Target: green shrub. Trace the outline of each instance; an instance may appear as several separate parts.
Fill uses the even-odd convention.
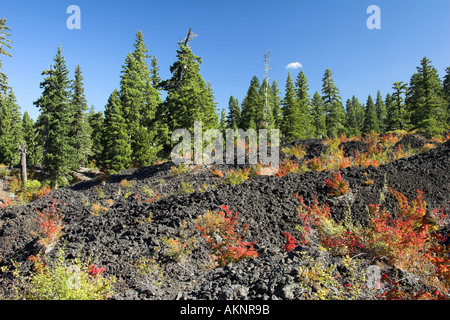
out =
[[[17,299],[36,300],[100,300],[105,299],[112,295],[112,289],[115,281],[115,277],[104,277],[104,269],[81,261],[80,257],[70,260],[64,259],[64,250],[61,248],[55,261],[46,261],[41,255],[35,256],[30,256],[29,260],[33,261],[33,266],[34,272],[26,276],[20,274],[19,270],[15,270],[14,274],[18,280],[15,287],[17,295]]]

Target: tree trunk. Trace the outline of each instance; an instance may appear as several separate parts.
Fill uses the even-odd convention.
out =
[[[25,142],[21,142],[20,145],[20,156],[21,172],[21,176],[22,184],[24,185],[27,181],[27,174],[26,157],[26,153],[27,153],[25,144],[23,143]]]

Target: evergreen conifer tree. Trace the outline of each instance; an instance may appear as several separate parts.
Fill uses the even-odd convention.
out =
[[[227,128],[234,129],[238,129],[238,124],[240,123],[241,113],[240,105],[238,99],[235,99],[234,96],[230,96],[228,107],[229,109],[228,115],[226,120]]]
[[[291,141],[297,139],[303,139],[302,133],[301,122],[301,116],[298,101],[296,98],[295,87],[290,73],[289,71],[286,83],[285,95],[283,103],[283,118],[282,125],[281,129],[282,133],[287,141]]]
[[[273,107],[273,103],[272,92],[268,81],[265,77],[262,84],[259,89],[259,93],[261,97],[262,103],[259,107],[261,107],[257,111],[256,117],[258,125],[258,129],[274,129]]]
[[[407,86],[404,82],[400,81],[393,84],[394,93],[391,95],[392,101],[387,107],[387,111],[388,115],[387,121],[388,131],[399,130],[407,130],[407,122],[408,116],[404,102],[404,98],[403,96],[406,92]]]
[[[29,115],[26,110],[23,115],[22,121],[23,133],[23,139],[25,143],[27,152],[27,164],[32,165],[37,165],[41,163],[42,159],[42,154],[41,154],[37,144],[37,136],[33,119]]]
[[[158,89],[160,84],[162,80],[159,75],[159,71],[160,69],[156,56],[153,56],[152,60],[151,61],[151,68],[150,72],[151,78],[151,83],[154,88]]]
[[[109,170],[118,171],[129,168],[131,164],[131,153],[132,155],[131,145],[129,142],[129,136],[127,132],[127,123],[124,117],[122,106],[120,102],[120,95],[116,88],[108,99],[108,103],[105,107],[105,117],[103,122],[104,124],[101,138],[102,150],[100,161],[101,167]]]
[[[219,130],[224,134],[227,128],[226,119],[226,113],[225,108],[222,108],[219,124]]]
[[[271,96],[272,102],[271,100],[272,107],[274,126],[274,128],[280,129],[281,128],[282,116],[281,109],[282,103],[282,99],[280,95],[280,93],[277,82],[275,80],[272,82],[271,89]]]
[[[309,87],[308,82],[306,76],[302,69],[296,78],[295,88],[299,110],[300,118],[300,123],[298,127],[299,130],[298,135],[298,139],[304,139],[311,138],[314,134],[314,129],[312,125],[312,117],[311,117],[309,93],[308,94]]]
[[[409,108],[410,114],[410,122],[413,128],[424,132],[428,132],[434,135],[437,135],[444,131],[446,126],[446,103],[440,80],[436,69],[431,65],[431,61],[425,56],[421,61],[416,73],[411,77],[410,86],[406,102]]]
[[[71,166],[75,168],[86,165],[91,154],[92,144],[91,134],[92,130],[87,119],[87,109],[88,111],[87,103],[84,92],[83,78],[80,66],[78,65],[75,70],[75,78],[72,87],[72,97],[70,105],[71,109],[70,129],[69,134],[74,152]]]
[[[14,163],[16,163],[18,159],[19,144],[22,139],[22,125],[20,108],[17,103],[13,90],[9,87],[6,92],[0,92],[0,163],[7,164],[12,167]]]
[[[163,153],[167,155],[170,151],[171,147],[171,135],[174,130],[180,128],[184,128],[190,130],[193,134],[194,124],[195,121],[201,121],[203,131],[213,128],[218,128],[219,122],[218,116],[216,112],[216,105],[211,85],[204,80],[200,73],[201,57],[195,55],[191,50],[189,46],[180,41],[177,53],[177,61],[171,66],[170,70],[172,74],[171,78],[162,82],[161,87],[168,92],[166,99],[158,109],[157,118],[162,121],[158,125],[159,136],[162,140],[164,147]]]
[[[8,38],[11,34],[9,33],[10,29],[6,24],[6,18],[0,18],[0,69],[4,68],[2,67],[1,56],[4,55],[10,57],[11,57],[11,54],[4,49],[4,47],[11,49],[11,45],[12,41]]]
[[[138,31],[134,45],[135,50],[127,55],[123,68],[120,85],[120,102],[122,106],[123,116],[127,124],[127,131],[132,149],[131,160],[133,165],[138,167],[151,164],[156,160],[156,155],[159,150],[159,145],[155,140],[156,134],[155,116],[156,110],[161,101],[158,91],[153,87],[149,69],[146,61],[148,49],[144,43],[142,31]]]
[[[356,109],[355,106],[350,99],[347,99],[346,104],[346,123],[347,135],[350,136],[358,136],[360,133],[359,129],[359,125],[357,119]]]
[[[256,75],[252,77],[248,91],[242,102],[241,113],[241,119],[239,127],[245,130],[250,129],[248,128],[257,129],[261,115],[258,115],[258,111],[262,111],[264,106],[264,102],[260,93],[260,86],[259,81]]]
[[[55,64],[41,73],[46,77],[40,85],[43,90],[41,97],[33,103],[40,109],[40,114],[37,123],[39,133],[43,148],[43,162],[44,168],[49,176],[50,184],[55,187],[67,185],[69,182],[69,176],[71,160],[70,157],[73,153],[69,136],[71,120],[70,97],[70,82],[68,78],[68,70],[62,52],[61,47],[58,47],[57,53],[53,60]]]
[[[377,113],[379,129],[380,133],[384,133],[386,130],[387,124],[386,126],[387,116],[387,111],[386,106],[379,90],[377,92],[377,96],[375,104],[376,109]]]
[[[323,77],[322,94],[323,101],[325,105],[327,134],[330,138],[341,134],[345,132],[345,111],[341,99],[339,90],[334,83],[334,81],[332,78],[332,73],[330,69],[326,69]]]
[[[352,98],[352,103],[354,110],[355,108],[356,117],[355,136],[360,136],[363,129],[365,114],[365,110],[364,105],[359,102],[358,98],[353,95]]]
[[[450,67],[448,67],[445,69],[446,73],[443,80],[443,90],[444,98],[446,99],[447,103],[447,107],[446,111],[447,111],[446,117],[447,127],[449,127],[450,125]]]
[[[314,134],[315,138],[321,139],[323,138],[327,135],[326,124],[325,111],[325,107],[321,96],[318,91],[316,91],[313,96],[311,104],[312,104],[312,118],[314,129],[315,129]]]
[[[104,119],[103,112],[99,111],[100,112],[95,112],[94,106],[91,106],[87,118],[89,125],[91,128],[91,138],[92,144],[91,155],[89,159],[91,161],[98,164],[101,160],[102,148],[103,150],[102,143],[102,133],[104,126]]]
[[[367,100],[365,112],[365,118],[364,122],[363,131],[364,133],[369,134],[373,132],[379,132],[378,118],[375,105],[371,96],[372,95],[369,95]]]

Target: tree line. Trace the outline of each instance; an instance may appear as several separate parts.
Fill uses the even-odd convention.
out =
[[[149,55],[141,30],[136,35],[132,51],[125,58],[120,77],[120,86],[112,91],[103,111],[96,112],[93,107],[88,108],[85,94],[81,66],[76,67],[73,80],[69,78],[69,72],[60,46],[50,67],[42,72],[41,95],[33,104],[41,111],[35,123],[26,112],[22,115],[13,92],[4,73],[0,72],[0,163],[6,163],[12,166],[18,162],[19,143],[25,141],[28,165],[43,165],[52,186],[60,186],[69,184],[71,171],[91,163],[102,169],[113,171],[154,164],[158,160],[167,159],[171,149],[171,133],[178,128],[194,128],[194,121],[202,121],[203,131],[214,128],[224,131],[228,128],[235,129],[268,129],[279,128],[285,141],[301,139],[334,137],[339,135],[356,136],[373,132],[383,133],[387,131],[417,129],[436,136],[446,130],[449,124],[450,88],[450,67],[446,68],[446,74],[442,82],[428,58],[424,57],[409,83],[395,82],[390,93],[383,98],[379,90],[374,100],[370,95],[363,104],[354,96],[343,103],[338,87],[334,84],[331,69],[325,69],[321,93],[317,91],[310,97],[307,77],[301,70],[295,79],[288,73],[283,95],[276,81],[269,83],[266,78],[261,82],[254,75],[242,103],[232,95],[229,100],[228,111],[222,109],[219,116],[211,85],[203,79],[200,73],[202,58],[194,54],[189,46],[190,34],[178,44],[176,60],[170,68],[171,79],[162,80],[159,75],[159,66],[156,57]],[[11,48],[10,31],[4,18],[0,20],[0,55],[11,56],[3,47]],[[163,90],[167,93],[165,100],[160,97]]]

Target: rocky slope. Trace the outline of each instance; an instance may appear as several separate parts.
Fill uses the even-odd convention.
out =
[[[379,203],[384,198],[383,207],[394,212],[396,203],[386,188],[391,187],[413,199],[418,188],[423,191],[429,209],[444,206],[446,213],[450,213],[450,143],[446,142],[427,152],[377,167],[341,169],[342,177],[349,182],[350,196],[338,199],[329,197],[323,181],[329,176],[329,172],[308,172],[304,174],[289,174],[283,177],[273,176],[257,176],[234,186],[211,175],[210,168],[193,167],[185,173],[175,176],[171,170],[173,164],[169,163],[125,171],[110,177],[104,184],[99,180],[82,181],[69,187],[57,190],[25,206],[17,206],[0,209],[0,266],[11,266],[11,260],[22,261],[29,269],[31,264],[26,257],[37,253],[38,245],[32,230],[36,231],[35,210],[42,210],[54,199],[61,202],[58,206],[64,215],[64,233],[59,245],[64,244],[67,258],[80,256],[106,268],[105,275],[115,275],[117,279],[112,299],[296,299],[302,295],[298,283],[299,248],[289,253],[282,251],[285,240],[283,232],[287,231],[296,236],[295,226],[299,223],[297,208],[300,202],[292,195],[297,192],[308,203],[316,196],[320,203],[328,203],[335,218],[341,220],[349,210],[354,221],[365,222],[367,218],[367,205]],[[228,205],[231,210],[240,212],[239,223],[248,223],[249,229],[245,236],[247,241],[257,241],[254,247],[259,256],[222,267],[210,268],[208,249],[193,225],[194,219],[210,210],[219,211],[221,205]],[[168,258],[162,250],[164,237],[183,237],[191,242],[196,237],[197,244],[189,255],[178,261]],[[157,257],[162,273],[140,274],[133,263],[144,257]],[[317,156],[325,150],[320,141],[303,141],[309,158]],[[0,273],[0,287],[7,298],[11,291],[13,279],[10,273]],[[341,145],[347,154],[366,149],[364,143],[348,142]],[[91,213],[94,202],[108,207],[108,211],[95,216]],[[145,201],[155,195],[151,190],[156,190],[161,197],[153,201]],[[126,186],[119,184],[125,179],[131,183]],[[414,139],[411,144],[420,143]]]

